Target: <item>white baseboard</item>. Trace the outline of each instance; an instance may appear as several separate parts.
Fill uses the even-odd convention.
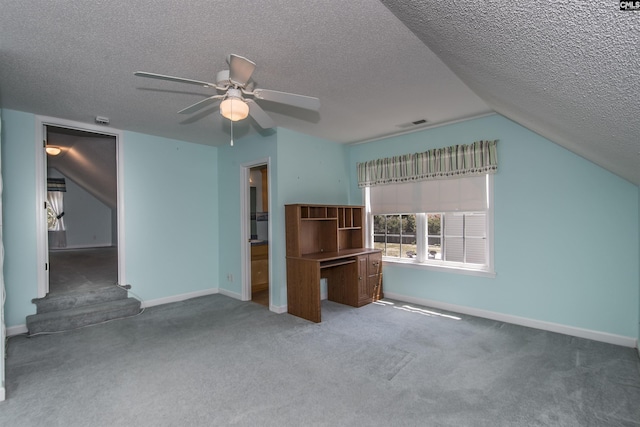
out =
[[[288,309],[288,307],[287,305],[283,306],[280,306],[270,305],[269,308],[270,311],[275,313],[280,314],[287,313]]]
[[[242,300],[242,295],[239,293],[233,292],[222,288],[218,288],[218,293],[238,300]]]
[[[385,298],[411,303],[417,304],[449,311],[518,325],[587,339],[633,348],[637,348],[638,342],[637,338],[624,336],[554,323],[532,319],[474,308],[403,295],[390,292],[385,290],[384,293]]]
[[[161,298],[151,300],[143,301],[141,305],[143,308],[147,308],[159,305],[182,301],[193,298],[209,295],[216,294],[220,291],[216,288],[212,288],[205,290],[182,294]]]
[[[9,337],[28,333],[28,330],[26,324],[22,324],[20,325],[12,326],[6,328],[6,336]]]
[[[117,247],[110,243],[105,242],[105,243],[82,244],[72,245],[66,246],[62,248],[50,248],[51,251],[63,251],[68,250],[85,249],[96,248]]]
[[[239,293],[234,292],[224,289],[220,288],[218,291],[220,294],[242,301],[242,295]],[[283,306],[277,306],[270,304],[269,306],[269,310],[274,313],[281,314],[285,313],[289,310],[288,309],[287,305]]]

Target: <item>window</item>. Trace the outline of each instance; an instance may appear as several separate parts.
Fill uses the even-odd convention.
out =
[[[492,245],[492,199],[493,176],[488,174],[480,176],[394,184],[365,188],[365,201],[372,228],[367,232],[370,239],[368,246],[383,250],[384,261],[432,267],[493,274]]]
[[[383,256],[386,261],[457,270],[493,277],[493,176],[497,171],[497,140],[482,140],[469,144],[460,144],[411,154],[397,155],[357,163],[358,187],[363,188],[367,215],[367,247],[380,247],[384,252]]]
[[[383,256],[402,258],[415,258],[417,254],[416,249],[416,214],[406,214],[404,215],[374,215],[374,247],[378,249],[382,249]]]

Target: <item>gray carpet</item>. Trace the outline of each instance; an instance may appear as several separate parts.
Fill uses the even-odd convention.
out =
[[[635,350],[497,322],[415,307],[388,300],[357,309],[324,301],[322,324],[314,324],[287,314],[277,315],[254,303],[237,301],[219,294],[148,309],[140,316],[65,333],[30,338],[16,337],[9,339],[6,376],[7,400],[0,404],[0,426],[470,426],[640,426],[640,361]]]
[[[91,248],[60,250],[53,250],[49,252],[49,291],[55,295],[75,291],[91,291],[99,288],[111,286],[118,281],[118,247],[104,247],[102,248]]]
[[[62,331],[124,317],[135,315],[140,312],[140,301],[128,297],[127,291],[116,286],[118,277],[118,247],[103,247],[98,248],[55,250],[49,252],[49,293],[44,297],[31,300],[37,307],[37,314],[26,316],[26,324],[30,334]]]

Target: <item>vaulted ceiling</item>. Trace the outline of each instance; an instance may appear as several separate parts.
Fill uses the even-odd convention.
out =
[[[640,48],[640,12],[621,11],[617,2],[518,2],[490,0],[479,3],[450,1],[332,0],[163,1],[151,0],[97,2],[32,0],[28,2],[0,0],[0,107],[92,124],[95,116],[109,116],[112,127],[203,144],[220,145],[229,142],[229,122],[221,118],[216,104],[188,116],[176,112],[216,92],[209,88],[133,76],[137,70],[215,82],[216,72],[227,68],[226,58],[231,52],[248,58],[258,64],[253,76],[257,87],[318,97],[322,105],[317,113],[260,100],[260,104],[279,126],[342,143],[357,142],[497,112],[640,186]],[[234,125],[235,136],[262,131],[250,118]]]
[[[72,129],[47,126],[47,143],[62,149],[57,156],[47,156],[47,167],[54,169],[73,181],[98,200],[111,209],[117,209],[117,173],[116,146],[115,137],[96,134]]]

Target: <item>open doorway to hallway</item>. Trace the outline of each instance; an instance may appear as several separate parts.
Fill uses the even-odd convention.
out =
[[[56,155],[46,154],[47,184],[47,214],[49,271],[49,293],[54,295],[74,291],[92,291],[102,287],[115,285],[118,281],[117,149],[115,136],[50,125],[45,125],[47,146],[56,147],[61,151]]]
[[[37,313],[26,316],[26,329],[29,334],[54,333],[139,314],[141,306],[140,300],[129,297],[128,288],[118,285],[126,282],[124,270],[124,233],[120,224],[123,220],[122,174],[121,163],[122,132],[117,130],[103,132],[101,127],[59,119],[37,116],[36,146],[37,216],[37,251],[39,260],[37,298],[32,299]],[[55,148],[58,156],[45,153],[45,148]]]
[[[250,215],[249,220],[250,236],[249,240],[251,257],[250,261],[251,269],[251,300],[259,304],[269,307],[269,212],[268,164],[255,165],[249,169],[249,197]]]

